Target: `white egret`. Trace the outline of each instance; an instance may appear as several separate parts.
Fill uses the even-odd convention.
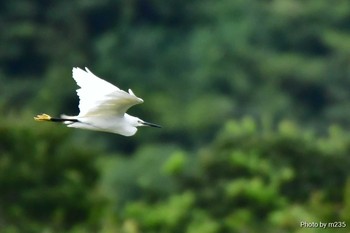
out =
[[[61,115],[61,118],[55,118],[45,114],[41,114],[34,117],[35,120],[40,121],[62,122],[69,127],[100,131],[109,132],[119,134],[126,136],[131,136],[135,134],[138,126],[148,126],[161,128],[160,126],[152,123],[146,122],[136,117],[130,115],[126,113],[129,108],[137,104],[143,103],[142,99],[136,96],[129,88],[128,93],[122,90],[108,82],[96,76],[87,68],[83,70],[79,68],[72,68],[73,78],[80,88],[76,90],[80,100],[79,105],[80,114],[76,116],[71,116]]]

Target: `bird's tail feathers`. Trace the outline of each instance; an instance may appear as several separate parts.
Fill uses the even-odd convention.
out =
[[[70,116],[65,114],[61,114],[60,117],[64,119],[76,119],[77,116]]]
[[[60,116],[60,120],[61,119],[66,121],[63,121],[64,124],[69,125],[75,122],[78,122],[77,118],[76,120],[77,116],[70,116],[65,114],[61,114]]]

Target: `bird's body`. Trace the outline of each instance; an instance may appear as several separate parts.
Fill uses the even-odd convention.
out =
[[[137,124],[137,118],[129,115],[125,113],[125,115],[116,117],[110,116],[94,116],[80,117],[78,116],[71,119],[77,119],[79,122],[63,121],[68,127],[79,128],[83,129],[99,131],[108,132],[119,134],[126,136],[131,136],[135,134],[137,130],[136,126]],[[136,124],[130,124],[134,120]],[[64,116],[63,114],[62,118],[65,119]]]
[[[46,114],[42,114],[35,117],[35,120],[42,121],[62,122],[69,127],[108,132],[119,134],[126,136],[131,136],[135,134],[138,126],[148,126],[159,127],[161,126],[146,122],[136,117],[130,115],[126,113],[129,108],[137,104],[143,103],[143,99],[139,98],[129,89],[129,93],[124,91],[104,80],[94,75],[91,71],[86,68],[86,71],[79,68],[73,68],[73,78],[80,88],[76,91],[80,100],[79,105],[80,113],[76,116],[70,116],[62,115],[61,118],[53,118]]]

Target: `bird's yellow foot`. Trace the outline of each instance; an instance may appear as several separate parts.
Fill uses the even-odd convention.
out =
[[[51,120],[51,116],[46,114],[39,114],[41,115],[36,115],[38,116],[34,117],[34,120],[39,121],[50,121]]]

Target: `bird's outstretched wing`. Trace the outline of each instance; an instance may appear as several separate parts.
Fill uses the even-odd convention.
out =
[[[143,103],[142,99],[135,96],[133,92],[129,88],[129,93],[122,90],[108,82],[96,76],[87,68],[83,70],[79,68],[73,68],[73,78],[76,82],[80,88],[76,90],[80,100],[79,105],[80,112],[78,116],[112,116],[123,115],[128,109],[134,105],[138,104]]]

